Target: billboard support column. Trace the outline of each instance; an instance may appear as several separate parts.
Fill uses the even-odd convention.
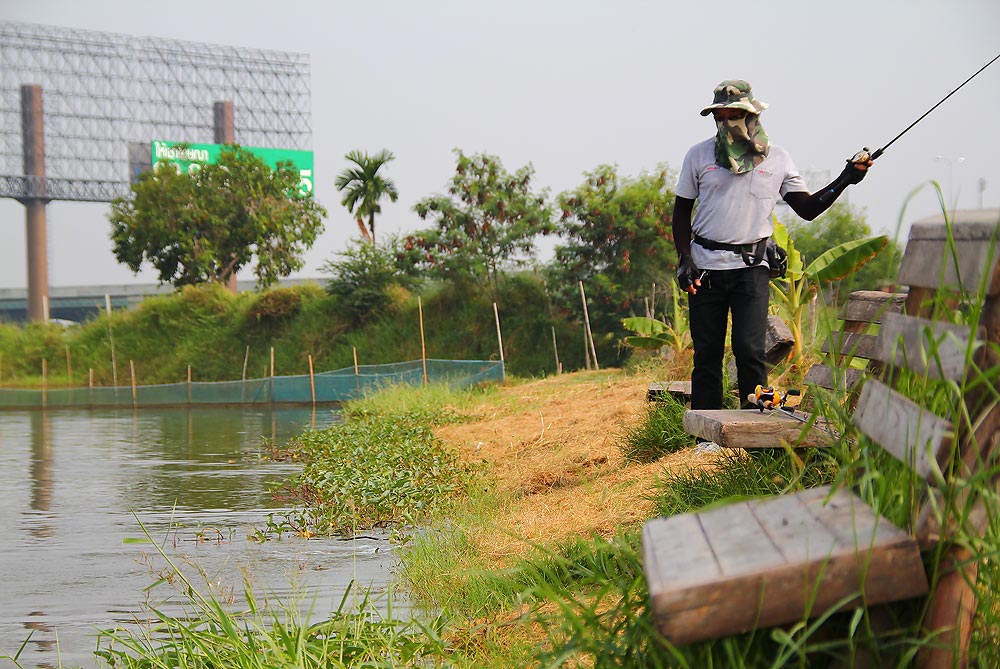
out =
[[[218,101],[213,104],[214,126],[214,136],[213,141],[217,144],[230,144],[235,143],[233,103],[230,101]],[[237,277],[235,271],[229,278],[226,286],[229,291],[235,294],[237,291]]]
[[[20,200],[26,209],[27,284],[28,304],[28,320],[35,322],[45,321],[45,303],[48,298],[46,211],[45,161],[42,92],[41,85],[21,85],[21,103],[23,158],[24,172],[29,181],[28,196]]]

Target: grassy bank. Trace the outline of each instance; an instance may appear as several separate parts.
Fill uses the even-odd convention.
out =
[[[681,513],[738,497],[778,493],[830,482],[850,486],[895,522],[907,526],[912,506],[906,474],[885,460],[833,410],[829,418],[852,439],[836,448],[793,455],[781,452],[758,456],[697,452],[678,432],[679,409],[673,406],[650,407],[644,400],[648,382],[678,374],[683,360],[676,367],[575,373],[484,390],[398,389],[349,405],[352,426],[336,427],[292,445],[308,462],[303,479],[320,492],[320,473],[341,495],[321,494],[307,501],[323,509],[323,523],[303,530],[352,531],[371,526],[404,528],[417,522],[423,529],[402,542],[400,583],[426,613],[421,622],[391,620],[371,611],[336,612],[334,617],[366,622],[352,631],[351,641],[381,658],[370,666],[539,667],[757,667],[910,666],[918,649],[930,641],[919,627],[926,601],[917,599],[877,608],[829,612],[802,624],[676,648],[663,641],[653,628],[639,553],[641,523],[655,515]],[[983,562],[978,588],[981,598],[973,649],[974,666],[997,666],[997,569],[989,558]],[[260,627],[250,608],[253,643],[275,645],[274,637],[302,637],[313,651],[328,638],[323,626]],[[369,467],[367,461],[381,461],[378,443],[399,444],[401,439],[421,445],[385,471]],[[392,470],[406,480],[387,508],[366,492],[371,479],[383,480]],[[980,557],[992,557],[1000,546],[1000,528],[993,524],[984,538],[971,542]],[[162,657],[166,647],[174,660],[188,652],[176,642],[148,646],[144,656]],[[334,457],[345,444],[369,456]],[[300,659],[284,666],[321,666]],[[401,646],[386,645],[387,628]],[[931,566],[941,554],[933,551],[925,556]],[[179,620],[165,623],[182,636]],[[246,624],[212,622],[244,630]],[[338,657],[340,646],[322,646]]]
[[[195,382],[242,379],[245,360],[248,379],[269,376],[270,348],[274,347],[276,375],[308,374],[310,355],[318,371],[352,367],[355,348],[361,365],[421,359],[420,317],[417,294],[398,288],[387,307],[361,322],[342,298],[328,293],[316,285],[234,295],[216,286],[189,287],[170,295],[146,298],[137,309],[103,314],[77,326],[0,324],[0,386],[40,387],[43,361],[48,365],[48,387],[87,386],[91,368],[97,385],[113,384],[112,345],[113,340],[119,384],[128,385],[129,361],[134,361],[139,385],[184,382],[190,366]],[[560,360],[567,370],[583,366],[581,318],[551,311],[541,279],[525,273],[505,280],[497,299],[509,372],[527,377],[554,372],[553,328],[560,347]],[[421,292],[427,357],[445,359],[499,359],[499,351],[492,303],[474,291],[439,285]],[[612,341],[598,338],[600,360],[616,359],[619,352]]]

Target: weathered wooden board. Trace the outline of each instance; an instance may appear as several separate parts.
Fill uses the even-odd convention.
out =
[[[804,381],[806,385],[813,385],[830,390],[838,390],[842,392],[846,392],[854,388],[864,378],[864,370],[851,367],[843,369],[837,369],[821,363],[812,366],[806,374]]]
[[[877,335],[861,334],[835,331],[830,333],[821,346],[821,352],[826,353],[833,353],[836,360],[842,357],[849,359],[855,357],[866,359],[872,358],[876,350]]]
[[[854,291],[850,295],[841,313],[841,318],[846,321],[855,321],[867,323],[880,323],[885,314],[902,312],[906,297],[906,293],[891,293],[879,291]]]
[[[685,414],[683,424],[686,432],[696,437],[713,441],[723,447],[751,449],[766,448],[780,448],[783,442],[798,447],[821,447],[830,445],[831,436],[822,430],[820,423],[807,430],[806,424],[777,412],[772,413],[755,410],[687,410]]]
[[[919,551],[910,535],[884,521],[885,531],[845,533],[842,526],[879,527],[874,511],[844,490],[831,495],[826,487],[736,504],[697,514],[688,514],[647,522],[643,536],[644,562],[654,617],[661,632],[677,645],[773,625],[793,622],[826,611],[848,595],[864,593],[866,601],[873,603],[920,595],[928,590]],[[700,560],[692,560],[686,555],[676,562],[670,558],[690,545]],[[843,518],[847,512],[859,518]]]
[[[912,468],[923,478],[929,477],[950,450],[954,434],[951,423],[920,406],[881,383],[872,379],[865,384],[854,415],[854,422],[862,432],[877,442],[895,457]]]
[[[691,394],[691,383],[688,379],[687,381],[650,382],[647,392],[647,401],[656,401],[661,399],[665,396],[669,396],[682,403],[689,402]]]
[[[1000,294],[1000,272],[997,267],[997,256],[1000,251],[1000,222],[994,223],[959,223],[952,226],[953,243],[949,241],[947,229],[942,224],[929,223],[912,225],[899,272],[899,283],[909,286],[960,289],[974,295],[985,275],[988,280],[987,295]]]
[[[904,366],[933,378],[944,378],[961,382],[966,372],[966,357],[970,349],[971,327],[941,323],[937,321],[898,314],[890,314],[881,327],[875,352],[876,359],[898,366]]]

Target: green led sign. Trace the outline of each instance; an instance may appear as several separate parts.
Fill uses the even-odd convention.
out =
[[[202,165],[215,163],[224,145],[216,144],[199,144],[163,141],[152,141],[152,164],[155,165],[162,161],[166,161],[175,165],[179,170],[190,174],[198,170]],[[309,151],[255,147],[241,147],[256,156],[273,169],[277,168],[277,163],[283,161],[291,162],[299,172],[300,178],[299,190],[304,194],[312,193],[314,188],[313,152]]]

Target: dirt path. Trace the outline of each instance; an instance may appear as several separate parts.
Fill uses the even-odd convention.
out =
[[[476,422],[440,427],[436,433],[470,462],[481,463],[500,485],[506,504],[492,519],[496,531],[483,533],[483,553],[502,565],[507,556],[525,549],[527,542],[547,544],[573,534],[610,536],[620,526],[639,523],[653,515],[652,496],[657,475],[668,468],[709,466],[717,456],[693,453],[693,448],[671,454],[651,464],[626,464],[618,447],[624,429],[639,422],[646,411],[646,393],[651,377],[614,370],[567,374],[502,389],[501,409],[483,407],[487,417]]]

